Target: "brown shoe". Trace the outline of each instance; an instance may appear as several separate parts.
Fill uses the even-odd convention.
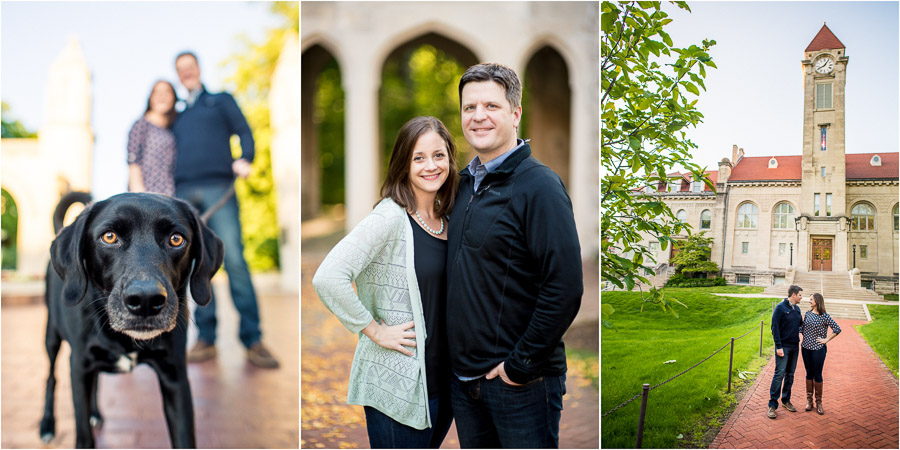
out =
[[[807,403],[804,411],[810,411],[814,409],[813,399],[814,391],[814,381],[810,379],[806,380],[806,395]]]
[[[783,402],[782,404],[784,408],[790,412],[797,412],[797,410],[789,401],[787,402]]]
[[[824,410],[822,404],[822,400],[823,382],[815,382],[814,384],[816,405],[816,410],[819,415],[824,415]]]
[[[771,419],[775,419],[777,416],[775,410],[775,408],[770,407],[768,408],[767,417]]]
[[[187,353],[187,361],[193,363],[206,361],[215,358],[217,355],[217,351],[214,345],[206,342],[202,340],[198,340],[194,347]]]
[[[261,368],[273,369],[279,367],[279,363],[269,351],[266,349],[260,341],[247,350],[247,359],[253,364]]]

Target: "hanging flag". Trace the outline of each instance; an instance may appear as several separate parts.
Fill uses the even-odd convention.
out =
[[[821,127],[821,151],[826,151],[826,127],[822,126],[824,127]]]

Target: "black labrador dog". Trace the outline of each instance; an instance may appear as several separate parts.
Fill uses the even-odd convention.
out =
[[[54,364],[63,339],[71,346],[70,369],[76,428],[76,447],[81,448],[95,447],[93,428],[103,423],[97,404],[97,380],[100,372],[128,373],[136,364],[147,363],[157,372],[161,389],[165,416],[173,447],[196,447],[192,398],[187,374],[186,347],[188,320],[187,288],[198,305],[206,305],[212,296],[210,280],[223,262],[224,250],[222,241],[200,219],[195,209],[187,203],[164,195],[127,193],[114,196],[87,207],[71,225],[61,230],[51,245],[51,267],[47,272],[46,299],[49,312],[46,335],[46,347],[50,361],[44,415],[40,425],[40,437],[47,443],[55,436],[54,399]]]

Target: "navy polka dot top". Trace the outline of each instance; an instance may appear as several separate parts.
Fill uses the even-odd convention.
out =
[[[835,334],[838,334],[842,331],[829,314],[820,315],[811,311],[806,311],[803,324],[800,331],[803,335],[803,340],[801,346],[809,350],[819,350],[825,346],[818,342],[816,338],[827,338],[827,328],[830,326]]]

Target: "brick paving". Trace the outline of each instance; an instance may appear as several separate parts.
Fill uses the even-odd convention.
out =
[[[792,391],[791,403],[799,410],[795,413],[789,412],[779,405],[775,421],[766,417],[769,389],[774,370],[774,355],[709,447],[714,448],[898,448],[898,381],[878,358],[853,326],[866,321],[837,319],[843,333],[829,343],[824,371],[823,403],[825,414],[821,416],[814,411],[805,412],[805,370],[801,359],[799,360]]]
[[[301,304],[302,331],[301,344],[302,361],[301,382],[301,448],[369,448],[363,407],[346,404],[348,378],[357,338],[347,331],[321,303],[311,285],[312,277],[324,254],[304,253],[302,265]],[[599,394],[585,378],[570,373],[567,379],[567,389],[560,427],[560,448],[599,448]],[[441,448],[460,448],[454,423]],[[598,308],[594,306],[595,322]],[[586,294],[592,287],[586,285]]]
[[[215,285],[217,295],[219,327],[217,345],[219,353],[216,360],[188,366],[194,403],[198,446],[206,448],[299,448],[299,361],[298,304],[296,294],[261,293],[259,298],[264,342],[281,362],[281,368],[276,370],[259,369],[246,362],[244,350],[237,337],[237,314],[224,285],[217,279]],[[69,348],[65,344],[57,358],[56,373],[56,438],[45,446],[38,437],[38,426],[43,410],[45,384],[49,366],[43,342],[46,320],[46,308],[41,302],[2,307],[2,389],[2,448],[72,448],[75,444],[73,412],[68,364]],[[140,365],[131,374],[101,374],[99,407],[105,419],[103,427],[96,435],[98,448],[171,448],[156,375],[147,365]]]

